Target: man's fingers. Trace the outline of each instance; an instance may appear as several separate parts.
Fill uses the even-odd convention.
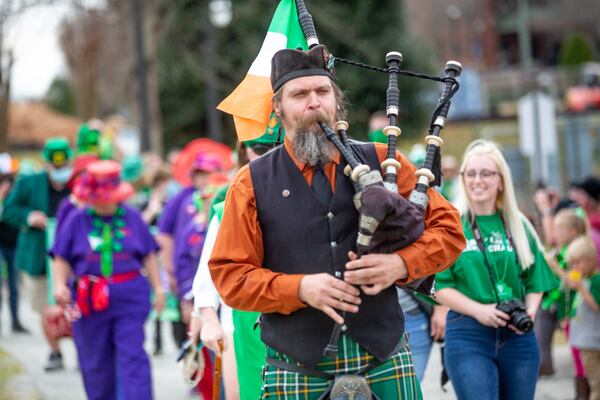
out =
[[[357,259],[358,258],[357,254],[352,251],[349,251],[348,254],[349,259],[352,261]]]
[[[349,260],[346,264],[346,269],[353,270],[370,267],[374,264],[373,255],[363,255],[360,259],[356,259],[356,254],[354,258],[350,257],[350,262]],[[350,252],[349,251],[349,256],[354,253]]]
[[[344,302],[353,304],[358,305],[361,303],[361,298],[357,295],[351,295],[343,291],[334,288],[330,288],[330,293],[331,297],[335,298]]]
[[[344,311],[353,313],[357,313],[359,309],[359,307],[353,304],[347,303],[343,301],[341,301],[336,298],[331,298],[325,301],[325,305],[331,307],[340,311]]]
[[[330,288],[341,291],[352,296],[358,296],[360,295],[360,291],[355,287],[350,284],[339,279],[334,278],[334,280],[331,285]]]
[[[381,271],[377,266],[372,268],[352,271],[345,274],[344,278],[347,283],[355,285],[370,285],[375,284],[379,280]]]
[[[320,309],[335,322],[340,325],[344,325],[344,319],[332,308],[329,306],[325,305]]]
[[[376,285],[361,285],[361,288],[364,293],[368,295],[372,296],[376,295],[380,293],[382,289],[382,286],[378,284],[374,284]]]

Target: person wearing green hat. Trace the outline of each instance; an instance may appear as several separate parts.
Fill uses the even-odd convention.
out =
[[[233,310],[221,301],[210,276],[208,262],[219,228],[223,212],[225,197],[229,185],[224,185],[215,196],[211,205],[211,217],[198,268],[193,283],[194,311],[189,335],[194,340],[200,339],[209,348],[217,354],[223,353],[223,378],[225,390],[228,397],[238,393],[241,400],[259,399],[262,384],[261,371],[266,355],[266,349],[260,338],[260,328],[254,326],[259,316],[259,312]],[[238,143],[238,167],[240,168],[270,151],[283,141],[284,133],[279,123],[273,126],[269,126],[264,134],[258,138]],[[218,342],[225,343],[221,351]],[[220,318],[216,311],[220,308]],[[238,369],[237,364],[244,367]]]
[[[100,147],[101,131],[95,127],[91,127],[86,123],[81,125],[77,135],[76,149],[78,154],[90,154],[88,153],[99,155],[100,153]]]
[[[384,111],[376,111],[370,116],[369,120],[369,124],[368,141],[387,144],[387,136],[383,133],[383,128],[389,125],[389,119]]]
[[[54,221],[58,207],[62,200],[68,197],[70,192],[67,183],[72,173],[71,161],[72,157],[72,151],[67,139],[62,137],[55,137],[47,140],[41,153],[44,163],[44,168],[42,172],[26,176],[16,181],[15,185],[5,202],[2,217],[4,221],[20,230],[15,255],[15,265],[27,273],[30,279],[30,296],[33,309],[41,314],[48,303],[46,269],[47,271],[47,248],[53,233]],[[58,340],[52,337],[49,327],[42,318],[42,327],[51,350],[48,362],[45,367],[46,372],[63,368],[62,356],[60,350]]]

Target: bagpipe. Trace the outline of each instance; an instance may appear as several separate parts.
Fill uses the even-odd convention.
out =
[[[361,163],[355,155],[349,143],[347,132],[349,126],[346,121],[338,121],[333,129],[324,123],[319,123],[328,139],[332,142],[348,165],[344,173],[351,179],[355,190],[354,203],[359,213],[359,227],[356,245],[358,257],[370,253],[391,253],[412,244],[420,237],[424,230],[424,216],[429,200],[427,191],[430,187],[441,185],[441,148],[443,141],[440,135],[446,121],[452,98],[460,88],[457,79],[462,69],[460,62],[452,61],[446,62],[444,78],[399,69],[404,59],[401,53],[393,51],[386,54],[385,59],[387,67],[383,68],[336,57],[330,54],[328,64],[333,67],[337,62],[369,70],[388,74],[388,87],[386,93],[386,112],[389,123],[383,130],[387,138],[387,157],[381,164],[381,171],[371,169],[368,165]],[[426,143],[426,157],[422,167],[416,171],[417,183],[407,200],[398,193],[397,174],[401,166],[396,157],[396,144],[402,130],[397,126],[400,104],[400,93],[397,80],[402,76],[431,80],[443,83],[443,89],[432,116],[428,134],[425,139]],[[299,21],[308,45],[310,49],[320,44],[313,21],[303,0],[296,0]],[[347,330],[345,326],[336,325],[332,333],[331,339],[324,352],[325,356],[334,358],[337,354],[337,344],[341,331]],[[410,283],[407,288],[419,291],[427,295],[432,295],[433,276]],[[337,270],[336,277],[342,279],[344,270]]]

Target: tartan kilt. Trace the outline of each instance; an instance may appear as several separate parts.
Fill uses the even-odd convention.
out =
[[[380,399],[391,400],[422,400],[422,395],[420,387],[414,368],[407,336],[404,332],[404,338],[407,344],[383,363],[368,372],[365,376],[372,390]],[[305,375],[295,372],[287,371],[267,364],[263,369],[263,384],[261,392],[261,399],[310,400],[315,400],[328,389],[333,382],[325,379]],[[326,373],[338,375],[355,373],[376,359],[347,335],[341,335],[338,345],[338,357],[334,360],[323,358],[315,369]],[[293,359],[267,346],[267,356],[273,359],[291,363],[296,363]]]

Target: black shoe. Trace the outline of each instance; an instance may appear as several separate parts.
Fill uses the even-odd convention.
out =
[[[62,354],[59,352],[52,352],[49,357],[48,361],[44,368],[45,371],[48,372],[65,369],[64,368]]]
[[[22,334],[30,334],[29,330],[24,327],[19,323],[16,323],[12,325],[12,331],[13,333]]]

